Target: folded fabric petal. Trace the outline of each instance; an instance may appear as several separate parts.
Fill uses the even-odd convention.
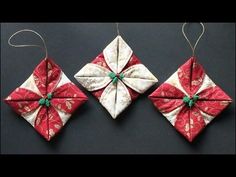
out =
[[[203,100],[212,101],[227,101],[231,102],[232,100],[220,87],[216,86],[211,86],[213,87],[209,87],[203,90],[199,93],[198,92],[199,97],[199,101]]]
[[[191,94],[195,94],[202,84],[205,74],[203,67],[198,63],[197,62],[195,57],[191,57],[187,62],[178,69],[178,74],[179,80],[182,86],[187,93]]]
[[[114,84],[112,83],[109,84],[103,92],[100,98],[100,103],[104,106],[114,119],[131,103],[131,98],[127,89],[125,85],[119,80],[118,81],[118,82]]]
[[[184,93],[177,88],[167,83],[163,83],[160,87],[156,89],[157,90],[150,95],[149,94],[149,99],[152,100],[152,101],[157,109],[163,113],[167,113],[172,111],[181,106],[184,105],[182,99],[185,95]]]
[[[51,140],[51,138],[57,134],[63,125],[63,124],[57,111],[52,107],[51,106],[48,110],[46,107],[41,107],[41,108],[38,113],[35,122],[35,126],[34,126],[37,131],[47,140]]]
[[[84,87],[89,91],[93,91],[98,90],[105,87],[111,80],[111,79],[109,76],[110,71],[106,68],[96,64],[90,63],[88,63],[74,76],[80,84]]]
[[[176,87],[173,86],[168,83],[164,83],[156,89],[150,96],[149,94],[149,98],[159,98],[180,99],[182,102],[182,99],[185,95],[181,90]]]
[[[114,119],[134,100],[139,96],[139,94],[143,93],[158,81],[154,75],[147,69],[133,53],[131,49],[120,36],[117,36],[91,63],[85,65],[75,76],[78,82],[95,96],[100,102],[104,106]]]
[[[54,137],[65,124],[71,116],[74,111],[87,100],[86,95],[70,81],[57,65],[50,59],[44,59],[36,68],[31,76],[18,88],[9,95],[5,100],[6,103],[10,105],[13,109],[32,125],[45,139],[49,141],[53,137]]]
[[[205,123],[203,119],[202,115],[199,110],[195,107],[191,108],[193,109],[188,109],[185,105],[177,115],[174,127],[189,141],[192,142],[195,137],[200,133],[205,126]]]
[[[199,133],[219,114],[229,105],[232,100],[229,96],[212,81],[204,71],[203,67],[196,62],[196,58],[192,57],[184,64],[173,74],[158,88],[149,96],[154,105],[170,122],[188,141],[192,142]]]
[[[53,92],[51,91],[55,88],[59,81],[61,76],[61,70],[59,66],[54,63],[51,59],[47,58],[43,60],[42,61],[35,69],[33,73],[35,83],[41,93],[41,94],[45,96],[48,93]]]
[[[128,86],[134,90],[139,93],[143,93],[158,81],[156,77],[142,64],[138,64],[131,66],[122,72],[124,77],[122,81]]]
[[[122,38],[121,36],[117,36],[103,51],[104,57],[107,64],[114,73],[120,73],[123,69],[130,59],[130,56],[131,58],[133,52],[132,50],[126,43]]]

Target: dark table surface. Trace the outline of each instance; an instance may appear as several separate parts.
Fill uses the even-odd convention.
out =
[[[235,153],[235,31],[235,23],[205,23],[206,32],[200,41],[196,51],[199,63],[203,65],[210,78],[226,92],[234,100],[232,104],[210,123],[204,131],[190,145],[155,108],[147,96],[151,93],[185,62],[191,56],[191,50],[181,32],[182,23],[121,23],[119,29],[122,36],[140,59],[159,80],[159,82],[136,100],[117,119],[113,120],[107,112],[91,94],[81,87],[74,78],[74,74],[99,54],[116,36],[116,23],[1,23],[1,100],[2,100],[26,80],[44,56],[43,52],[37,48],[13,48],[8,45],[7,41],[11,34],[21,29],[29,28],[37,31],[45,38],[49,54],[62,69],[69,79],[81,88],[90,100],[77,110],[59,134],[48,143],[22,118],[14,112],[11,108],[1,101],[1,152],[5,154],[26,154],[30,153],[57,154],[77,153],[82,154],[173,154],[230,154]],[[40,39],[30,34],[16,36],[15,41],[26,43],[34,42],[40,44]],[[186,29],[191,39],[196,39],[202,28],[197,24],[190,24]]]

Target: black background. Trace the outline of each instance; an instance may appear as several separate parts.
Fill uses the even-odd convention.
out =
[[[159,79],[158,83],[135,101],[114,121],[107,112],[90,93],[84,90],[73,77],[76,72],[93,59],[116,37],[116,23],[1,23],[1,100],[2,100],[26,80],[44,56],[43,52],[37,48],[13,48],[8,45],[7,41],[11,34],[21,29],[27,28],[35,30],[45,38],[49,54],[62,69],[71,81],[77,84],[85,93],[90,100],[77,110],[62,130],[51,142],[47,142],[22,118],[15,113],[6,104],[1,101],[1,151],[5,154],[59,153],[65,154],[69,153],[90,154],[171,154],[177,153],[184,154],[219,154],[235,153],[235,106],[234,102],[215,119],[195,140],[192,144],[186,141],[154,107],[147,96],[168,78],[181,65],[191,56],[191,51],[181,32],[181,23],[120,23],[120,32],[123,39],[127,42],[144,65]],[[205,23],[206,31],[197,48],[196,53],[198,60],[204,67],[210,78],[235,100],[235,23]],[[40,43],[39,39],[31,34],[26,33],[15,38],[15,41],[25,43]],[[190,24],[185,28],[191,39],[196,39],[201,30],[200,24]]]

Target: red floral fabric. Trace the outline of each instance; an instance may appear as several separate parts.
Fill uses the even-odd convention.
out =
[[[192,142],[197,135],[201,132],[208,123],[228,106],[232,100],[226,93],[212,82],[205,73],[203,67],[197,62],[195,57],[191,57],[188,61],[179,68],[177,72],[177,77],[171,76],[168,80],[164,83],[151,94],[148,96],[158,110],[163,113],[177,130],[179,132],[189,141]],[[189,107],[183,100],[186,95],[190,100],[197,94],[198,98],[194,105]],[[170,81],[172,77],[176,79]]]
[[[57,134],[64,125],[74,111],[87,100],[87,96],[77,87],[68,79],[62,83],[59,87],[58,84],[63,80],[62,76],[64,74],[59,66],[54,63],[50,58],[46,58],[37,66],[33,72],[33,81],[29,83],[32,86],[28,88],[22,88],[20,87],[14,90],[4,101],[13,108],[13,110],[19,114],[26,119],[31,116],[30,120],[28,120],[37,131],[48,141]],[[50,105],[48,106],[40,104],[40,99],[46,99],[49,93],[52,94],[52,98],[50,100]],[[35,85],[36,90],[32,90],[33,85]],[[36,93],[37,91],[38,88],[38,93]]]

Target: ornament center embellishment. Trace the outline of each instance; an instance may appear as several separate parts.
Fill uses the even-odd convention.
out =
[[[108,75],[112,80],[113,85],[115,83],[117,83],[118,79],[123,80],[124,76],[124,74],[123,73],[117,74],[113,73],[115,72],[110,72]]]
[[[191,108],[193,105],[194,107],[194,105],[199,98],[199,96],[197,95],[195,95],[191,98],[187,96],[183,97],[183,101],[187,106]]]
[[[39,104],[42,105],[44,105],[48,107],[50,106],[50,101],[52,98],[52,93],[48,93],[46,98],[42,98],[39,100]]]

